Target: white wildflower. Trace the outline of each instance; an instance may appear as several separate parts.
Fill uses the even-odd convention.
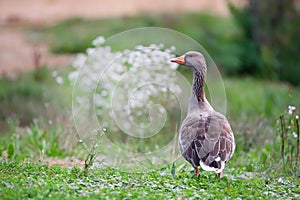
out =
[[[68,78],[69,80],[73,81],[77,78],[78,74],[78,71],[74,71],[70,73],[69,72]]]
[[[92,43],[94,47],[86,49],[86,54],[78,54],[73,64],[74,70],[68,76],[69,80],[76,81],[76,85],[87,94],[93,94],[92,98],[89,96],[79,96],[74,100],[82,105],[87,105],[94,110],[101,121],[102,126],[109,127],[112,131],[117,130],[116,125],[113,119],[113,113],[117,113],[121,116],[127,116],[128,120],[123,122],[122,128],[126,130],[133,130],[136,123],[131,123],[128,116],[131,112],[133,117],[140,118],[138,124],[143,127],[147,127],[145,123],[141,122],[149,116],[149,111],[154,104],[168,105],[168,110],[171,105],[176,106],[177,102],[176,96],[168,94],[171,93],[181,92],[181,88],[178,85],[175,71],[179,65],[168,61],[176,55],[171,53],[175,51],[175,47],[165,48],[163,44],[152,44],[148,46],[139,45],[132,50],[127,49],[117,52],[113,52],[110,46],[101,46],[105,41],[104,36],[98,36]],[[161,107],[157,116],[165,116],[161,113],[165,113],[167,108]],[[63,79],[57,76],[56,80],[59,84],[63,84]],[[119,103],[113,107],[112,101],[117,98]],[[120,90],[115,91],[116,88],[120,88]]]
[[[63,81],[64,82],[62,77],[58,76],[57,78],[56,76],[56,82],[61,85],[62,83],[63,85]]]
[[[165,111],[166,110],[162,107],[160,107],[159,110],[160,113],[164,113]]]
[[[176,48],[175,46],[171,46],[170,49],[171,52],[173,52],[177,49]]]
[[[103,90],[102,92],[101,90],[101,95],[102,97],[106,97],[108,94],[109,93],[105,90]]]
[[[293,134],[293,137],[297,138],[297,136],[296,132],[291,133]]]
[[[288,108],[288,114],[292,114],[296,109],[296,107],[294,106],[289,105]]]
[[[105,38],[102,36],[100,36],[98,37],[92,41],[92,45],[97,46],[103,44],[105,42]]]
[[[93,54],[95,51],[95,49],[93,48],[87,48],[86,53],[89,55]]]
[[[78,54],[72,64],[73,67],[75,68],[79,68],[83,66],[86,60],[86,56],[83,54]]]
[[[55,69],[52,73],[52,76],[55,77],[59,74],[58,73]]]

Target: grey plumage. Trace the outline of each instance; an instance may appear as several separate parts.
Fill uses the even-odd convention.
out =
[[[222,171],[226,163],[233,155],[235,148],[234,136],[229,123],[225,116],[215,111],[214,110],[206,99],[204,91],[204,86],[206,75],[206,64],[204,56],[201,53],[192,51],[170,61],[185,65],[193,69],[194,77],[189,106],[188,114],[182,123],[180,130],[178,143],[180,152],[185,159],[192,164],[198,176],[199,173],[198,168],[200,166],[205,170],[214,171],[218,173],[220,178],[222,175]]]

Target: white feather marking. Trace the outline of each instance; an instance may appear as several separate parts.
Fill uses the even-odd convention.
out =
[[[207,165],[201,161],[200,160],[200,165],[203,170],[208,171],[213,171],[217,173],[218,173],[222,172],[225,166],[225,165],[224,161],[221,161],[221,167],[220,169],[212,167],[211,167]],[[220,161],[220,157],[218,157],[214,160],[216,161]]]
[[[216,162],[217,160],[217,162],[221,160],[220,156],[219,158],[218,156],[215,160]]]

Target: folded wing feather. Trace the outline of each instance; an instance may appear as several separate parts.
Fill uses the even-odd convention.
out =
[[[179,148],[183,157],[195,167],[200,166],[200,161],[206,165],[212,167],[221,169],[221,162],[225,163],[232,156],[234,149],[234,141],[233,134],[231,130],[230,126],[226,118],[221,114],[214,111],[204,113],[194,113],[188,116],[183,122],[180,132],[179,144]]]

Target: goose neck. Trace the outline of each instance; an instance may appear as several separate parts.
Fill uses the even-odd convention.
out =
[[[194,71],[194,77],[192,89],[193,96],[194,94],[197,99],[198,103],[202,103],[205,102],[205,94],[204,90],[205,78],[205,74],[201,72],[197,71]]]

